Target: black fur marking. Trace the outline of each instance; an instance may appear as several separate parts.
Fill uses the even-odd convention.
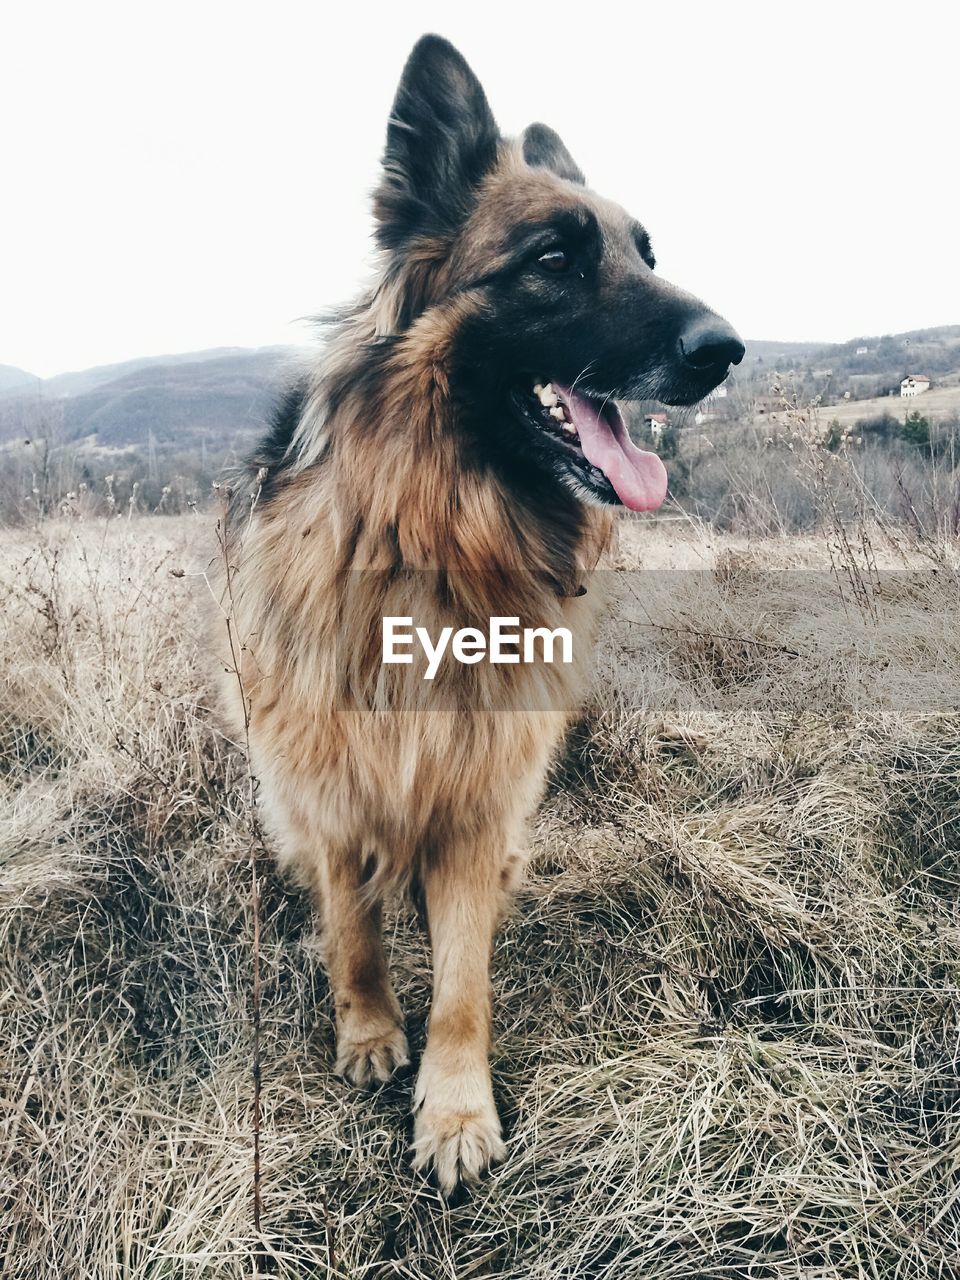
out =
[[[243,481],[239,483],[238,491],[245,495],[252,488],[258,490],[257,504],[266,504],[275,496],[297,454],[292,445],[309,397],[309,379],[304,375],[285,389],[280,395],[267,432],[247,462]],[[386,366],[399,339],[391,336],[358,347],[356,358],[336,379],[330,379],[324,388],[325,411],[332,416],[347,400],[359,398],[375,412],[384,390]],[[256,478],[260,471],[266,471],[265,475],[259,483]]]
[[[417,42],[405,66],[389,120],[383,164],[384,175],[375,196],[378,240],[383,248],[400,249],[415,235],[444,235],[458,228],[469,214],[478,184],[495,163],[500,135],[480,82],[457,50],[443,38],[429,34]]]
[[[308,396],[308,379],[302,375],[282,391],[272,414],[267,434],[262,438],[247,465],[247,477],[256,489],[258,485],[257,504],[267,503],[273,497],[282,478],[293,459],[290,447],[303,413]],[[255,477],[262,472],[267,472],[258,483]]]
[[[308,394],[307,379],[302,377],[283,390],[272,415],[267,435],[261,441],[253,460],[255,467],[267,467],[271,471],[281,468],[288,460],[289,448],[301,418]]]
[[[386,386],[387,367],[401,338],[396,335],[389,335],[358,347],[356,359],[338,373],[337,378],[330,378],[326,386],[326,407],[328,414],[333,415],[347,401],[353,399],[363,403],[367,412],[375,417],[380,412],[381,402]]]
[[[505,230],[504,238],[506,247],[520,259],[538,250],[542,252],[552,247],[558,239],[578,247],[591,240],[596,241],[600,238],[599,224],[595,214],[586,207],[559,209],[546,220],[535,222],[520,222]]]
[[[549,169],[563,179],[582,185],[586,185],[585,176],[573,159],[559,135],[547,125],[537,122],[529,126],[522,136],[522,147],[524,160],[532,167],[541,167]]]

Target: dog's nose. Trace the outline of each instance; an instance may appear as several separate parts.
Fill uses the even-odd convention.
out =
[[[718,316],[706,315],[698,318],[690,323],[680,336],[679,343],[683,359],[686,364],[697,370],[723,369],[732,364],[739,364],[745,353],[744,344],[732,327]]]

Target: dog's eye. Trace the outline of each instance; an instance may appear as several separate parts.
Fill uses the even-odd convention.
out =
[[[571,256],[562,248],[558,246],[548,250],[537,258],[539,265],[551,273],[559,273],[567,271],[572,264]]]

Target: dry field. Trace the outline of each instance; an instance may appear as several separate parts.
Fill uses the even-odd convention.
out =
[[[917,397],[884,396],[859,400],[842,401],[821,408],[820,416],[824,424],[836,419],[842,426],[853,425],[856,421],[890,413],[902,422],[911,413],[918,412],[929,418],[940,419],[960,414],[960,385],[938,385]]]
[[[603,636],[596,688],[558,763],[534,829],[531,873],[495,950],[495,1079],[510,1159],[452,1208],[407,1167],[409,1079],[361,1097],[332,1076],[331,1009],[307,902],[265,864],[262,912],[262,1180],[264,1273],[293,1278],[723,1280],[928,1280],[960,1274],[960,635],[954,550],[905,551],[890,539],[833,552],[815,540],[735,541],[676,524],[627,526],[616,567],[620,601]],[[252,1275],[251,825],[242,755],[220,736],[210,715],[206,651],[198,623],[209,526],[201,519],[65,520],[3,533],[0,567],[0,1272],[6,1280],[225,1280]],[[422,1044],[430,961],[412,913],[399,903],[388,919],[392,963],[415,1050]]]

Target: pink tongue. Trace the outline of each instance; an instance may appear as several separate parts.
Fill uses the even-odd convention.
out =
[[[667,487],[667,475],[663,462],[655,453],[641,450],[631,441],[619,409],[613,401],[607,401],[601,412],[593,401],[556,382],[553,386],[566,405],[571,419],[578,432],[583,453],[587,460],[604,473],[624,505],[633,511],[647,511],[657,509],[665,499]]]

